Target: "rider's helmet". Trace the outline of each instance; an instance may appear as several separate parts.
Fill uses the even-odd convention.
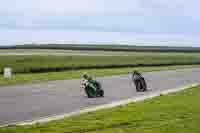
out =
[[[137,71],[135,70],[133,73],[133,75],[142,75]]]
[[[84,73],[82,77],[87,80],[89,77],[90,76],[86,73]]]

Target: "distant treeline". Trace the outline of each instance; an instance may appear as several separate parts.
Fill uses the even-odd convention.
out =
[[[108,51],[123,51],[147,52],[200,52],[200,46],[199,48],[195,47],[176,47],[158,46],[142,46],[124,45],[101,45],[93,44],[95,45],[89,44],[91,45],[87,44],[44,44],[40,45],[36,44],[24,44],[24,45],[6,46],[0,46],[0,49],[52,49],[77,50],[86,50],[90,51],[91,50]]]

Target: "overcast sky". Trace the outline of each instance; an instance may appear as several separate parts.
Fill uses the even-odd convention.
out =
[[[27,30],[31,31],[44,30],[57,30],[67,31],[76,30],[80,31],[109,32],[117,32],[124,33],[128,32],[141,34],[145,33],[152,34],[183,34],[199,36],[200,32],[200,17],[199,13],[200,11],[199,4],[200,6],[200,1],[196,0],[51,0],[6,0],[1,2],[0,7],[0,32],[7,30]]]

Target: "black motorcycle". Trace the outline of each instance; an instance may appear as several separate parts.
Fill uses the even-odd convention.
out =
[[[143,92],[147,91],[147,86],[146,82],[144,78],[139,72],[135,71],[132,73],[132,80],[134,83],[136,87],[136,91],[139,92]]]

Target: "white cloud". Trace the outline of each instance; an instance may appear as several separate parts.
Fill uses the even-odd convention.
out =
[[[200,10],[199,8],[200,2],[200,1],[196,0],[163,0],[141,0],[141,4],[142,3],[144,8],[150,10],[148,11],[156,14],[172,16],[176,15],[179,16],[194,16],[196,17],[200,15],[197,15]]]
[[[188,36],[188,34],[195,35],[200,35],[200,29],[196,28],[200,26],[200,19],[199,10],[200,1],[196,0],[2,0],[0,6],[0,33],[3,38],[0,38],[0,45],[8,42],[12,43],[35,42],[59,42],[60,40],[72,42],[103,42],[132,42],[134,37],[137,36],[132,32],[139,33],[158,34],[169,34],[167,33],[176,34],[187,34],[187,35],[178,39],[182,40]],[[73,30],[80,31],[82,34],[71,32]],[[156,34],[155,39],[159,39],[158,35]],[[113,35],[111,35],[110,31],[114,31]],[[169,40],[167,36],[165,40]],[[137,38],[142,40],[144,38]],[[63,29],[63,32],[59,31]],[[90,33],[87,31],[93,31]]]
[[[134,3],[132,0],[128,0],[122,1],[123,0],[118,1],[114,0],[51,0],[53,1],[47,0],[5,0],[0,6],[0,12],[2,12],[12,14],[34,15],[85,15],[95,15],[102,14],[100,15],[113,14],[120,14],[132,12],[134,11],[136,13],[141,11],[140,4],[141,3],[137,0]]]
[[[7,1],[2,1],[0,7],[0,14],[8,14],[12,15],[16,14],[23,15],[34,15],[38,16],[45,15],[79,15],[77,16],[84,15],[109,15],[130,14],[147,14],[151,12],[155,14],[165,14],[172,15],[176,14],[183,15],[197,15],[200,9],[199,10],[200,1],[196,0],[160,0],[5,0]]]
[[[196,0],[184,1],[186,0],[117,0],[51,0],[6,0],[1,3],[0,8],[0,29],[3,27],[33,28],[46,28],[53,29],[57,28],[64,29],[85,29],[89,28],[89,30],[93,29],[97,30],[102,29],[102,30],[121,31],[127,31],[125,30],[136,32],[140,31],[149,32],[196,32],[194,33],[200,32],[196,27],[200,24],[200,16],[198,15],[200,2]]]

